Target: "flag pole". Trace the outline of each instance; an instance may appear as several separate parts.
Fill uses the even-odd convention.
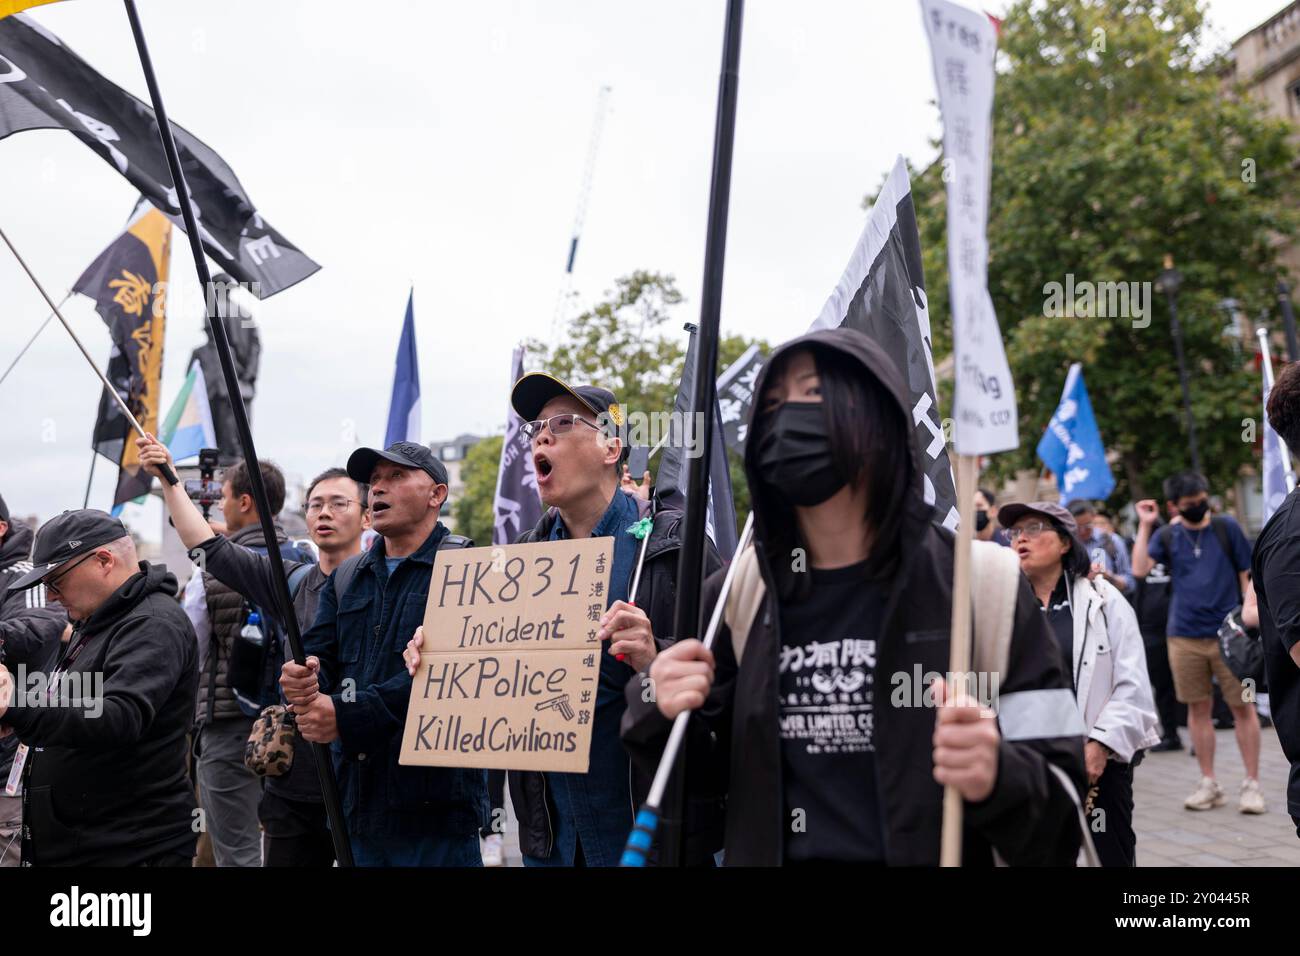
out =
[[[279,549],[273,545],[276,539],[273,517],[258,461],[249,423],[230,349],[224,317],[214,314],[211,276],[209,271],[193,206],[134,0],[123,0],[158,125],[164,151],[200,282],[208,305],[205,314],[225,380],[245,462],[250,463],[247,471],[258,512],[282,619],[294,662],[302,666],[306,658]],[[329,747],[315,742],[312,746],[338,865],[350,867],[354,865]]]
[[[971,652],[971,621],[972,611],[970,582],[974,516],[974,496],[978,480],[979,458],[975,455],[958,454],[956,463],[959,524],[955,543],[949,666],[945,691],[950,702],[957,694],[968,692]],[[953,784],[944,787],[940,866],[956,867],[961,865],[963,803],[961,794]]]
[[[88,477],[86,489],[83,501],[83,509],[87,509],[92,486],[95,469],[96,459],[100,456],[97,450],[92,449],[92,459]]]
[[[1262,326],[1257,329],[1257,336],[1260,344],[1262,356],[1262,370],[1266,389],[1271,392],[1274,382],[1274,373],[1267,330]],[[1297,480],[1290,450],[1280,433],[1275,432],[1279,449],[1280,459],[1284,469],[1285,481],[1288,493],[1295,490]]]
[[[646,863],[660,819],[660,806],[666,790],[671,770],[676,762],[690,719],[691,711],[682,711],[674,720],[669,737],[655,774],[645,803],[638,812],[619,865],[623,867],[643,867]],[[742,529],[735,558],[729,564],[703,640],[705,650],[711,649],[728,601],[739,561],[752,538],[754,517],[751,510]]]
[[[48,325],[55,317],[55,313],[51,312],[12,361],[3,374],[0,374],[0,385],[5,380]],[[68,291],[58,304],[60,308],[64,305],[73,293]]]
[[[704,278],[691,407],[697,422],[703,423],[701,447],[707,452],[688,466],[686,505],[678,567],[677,599],[673,633],[679,640],[702,633],[700,598],[708,502],[710,455],[715,417],[717,355],[737,99],[738,71],[745,0],[727,0],[722,64],[719,82],[705,255]],[[665,836],[661,844],[661,862],[665,867],[683,864],[684,769],[676,758],[677,772],[668,771],[671,781],[663,819]]]
[[[115,388],[100,369],[71,326],[62,315],[59,307],[54,302],[28,265],[5,233],[0,228],[0,237],[8,247],[22,268],[73,340],[110,395],[114,399],[132,427],[142,438],[146,433],[139,421]],[[164,479],[171,485],[176,485],[179,481],[169,467],[162,466],[161,470]]]

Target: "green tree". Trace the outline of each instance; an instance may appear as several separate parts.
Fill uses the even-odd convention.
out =
[[[552,346],[535,339],[526,343],[531,367],[540,367],[568,382],[597,383],[611,390],[630,412],[650,413],[671,409],[678,386],[684,348],[678,340],[665,337],[663,327],[670,317],[670,309],[684,301],[671,275],[642,271],[637,271],[616,280],[615,289],[607,293],[605,299],[571,320],[560,341]]]
[[[494,506],[496,485],[504,436],[496,435],[484,439],[471,447],[461,467],[462,492],[453,503],[457,532],[470,537],[479,547],[492,544],[495,519]]]
[[[1225,90],[1220,79],[1221,55],[1198,60],[1204,41],[1203,10],[1192,0],[1061,0],[1048,4],[1022,0],[1009,10],[1002,24],[995,101],[989,236],[989,284],[1019,398],[1021,448],[994,459],[995,478],[1038,465],[1034,449],[1058,401],[1069,363],[1080,360],[1103,437],[1121,459],[1113,503],[1158,492],[1161,479],[1190,465],[1165,296],[1151,288],[1147,328],[1136,327],[1133,318],[1068,318],[1048,313],[1048,282],[1154,282],[1168,252],[1185,279],[1178,299],[1202,463],[1216,490],[1225,490],[1252,456],[1252,444],[1243,441],[1242,419],[1259,417],[1259,380],[1223,333],[1227,318],[1219,303],[1230,296],[1252,317],[1272,304],[1278,272],[1276,241],[1296,228],[1286,197],[1295,156],[1287,123],[1270,118],[1240,90]],[[937,362],[951,351],[943,161],[913,177]]]

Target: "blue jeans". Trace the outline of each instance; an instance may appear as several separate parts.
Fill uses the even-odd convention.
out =
[[[463,836],[449,837],[427,837],[383,835],[363,836],[353,834],[350,839],[355,865],[359,867],[481,867],[482,863],[478,833],[474,832]]]

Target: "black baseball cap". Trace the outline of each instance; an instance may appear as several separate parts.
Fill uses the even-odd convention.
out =
[[[425,471],[438,484],[449,485],[449,477],[445,466],[427,446],[415,442],[401,441],[391,444],[387,449],[361,448],[353,452],[348,460],[346,469],[349,477],[361,484],[368,484],[376,464],[382,459],[404,467]]]
[[[9,585],[8,590],[23,590],[39,584],[52,570],[76,557],[87,554],[97,548],[128,535],[124,525],[117,519],[102,511],[90,509],[67,511],[43,524],[35,535],[32,559],[33,568]]]
[[[617,426],[622,424],[622,417],[616,398],[610,390],[591,385],[573,386],[545,372],[531,372],[520,378],[513,387],[511,397],[512,406],[525,422],[536,420],[547,403],[554,398],[567,395],[576,399],[598,416],[605,415]]]
[[[10,517],[10,513],[7,505],[2,496],[0,496],[0,521],[8,521]]]

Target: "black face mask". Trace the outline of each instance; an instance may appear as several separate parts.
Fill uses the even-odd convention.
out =
[[[826,420],[820,403],[802,402],[786,402],[771,414],[757,449],[757,461],[765,483],[790,503],[797,506],[810,507],[826,501],[847,484],[837,469],[832,456]]]
[[[1185,520],[1192,524],[1198,523],[1203,519],[1209,508],[1208,501],[1203,501],[1184,509],[1179,509],[1179,513]]]
[[[987,510],[980,509],[976,511],[975,524],[976,531],[983,531],[988,526],[990,519]]]

